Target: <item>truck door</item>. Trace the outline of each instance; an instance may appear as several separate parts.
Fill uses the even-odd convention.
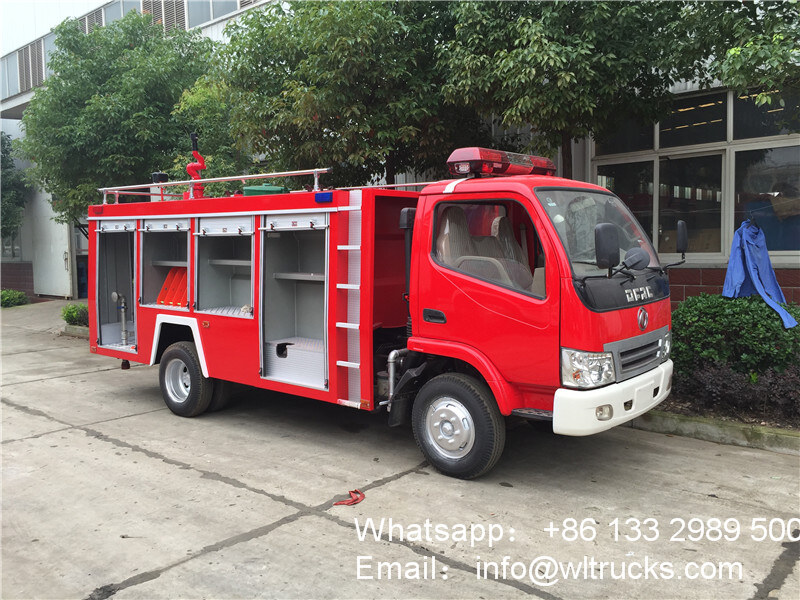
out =
[[[446,196],[433,206],[427,254],[420,257],[418,332],[423,337],[448,341],[473,347],[489,358],[508,381],[525,386],[553,388],[559,386],[559,279],[554,249],[549,240],[540,236],[541,227],[535,212],[531,218],[530,202],[509,196],[479,200]]]
[[[262,374],[267,379],[322,389],[326,388],[327,374],[327,272],[328,222],[326,213],[319,214],[269,215],[265,217],[266,225],[263,229],[263,275],[262,328],[263,333]]]

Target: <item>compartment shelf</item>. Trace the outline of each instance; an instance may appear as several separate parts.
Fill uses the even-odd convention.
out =
[[[274,279],[285,280],[305,281],[320,282],[324,282],[325,278],[324,274],[312,273],[282,272],[275,272],[273,275]]]
[[[187,267],[188,263],[184,260],[152,260],[150,264],[153,266],[166,267]]]
[[[251,265],[251,261],[246,259],[209,259],[208,263],[212,265],[224,266],[243,267],[248,267]]]

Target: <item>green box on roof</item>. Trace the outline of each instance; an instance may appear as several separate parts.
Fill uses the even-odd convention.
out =
[[[243,195],[246,196],[265,195],[287,193],[290,191],[285,186],[267,185],[260,185],[258,186],[247,186],[243,188]]]

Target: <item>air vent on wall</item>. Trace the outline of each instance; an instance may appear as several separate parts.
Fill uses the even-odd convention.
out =
[[[25,92],[42,84],[44,77],[44,59],[43,40],[40,39],[19,50],[17,53],[20,92]]]
[[[167,32],[174,28],[186,30],[186,4],[185,0],[143,0],[142,5],[143,13],[150,13],[153,17],[153,24],[161,24]]]
[[[79,20],[82,31],[86,34],[90,33],[95,28],[103,25],[103,14],[102,7],[86,15]]]

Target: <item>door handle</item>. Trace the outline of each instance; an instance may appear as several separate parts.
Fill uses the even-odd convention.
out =
[[[434,309],[425,308],[423,311],[423,320],[430,323],[445,324],[446,322],[446,318],[445,314],[441,311]]]

